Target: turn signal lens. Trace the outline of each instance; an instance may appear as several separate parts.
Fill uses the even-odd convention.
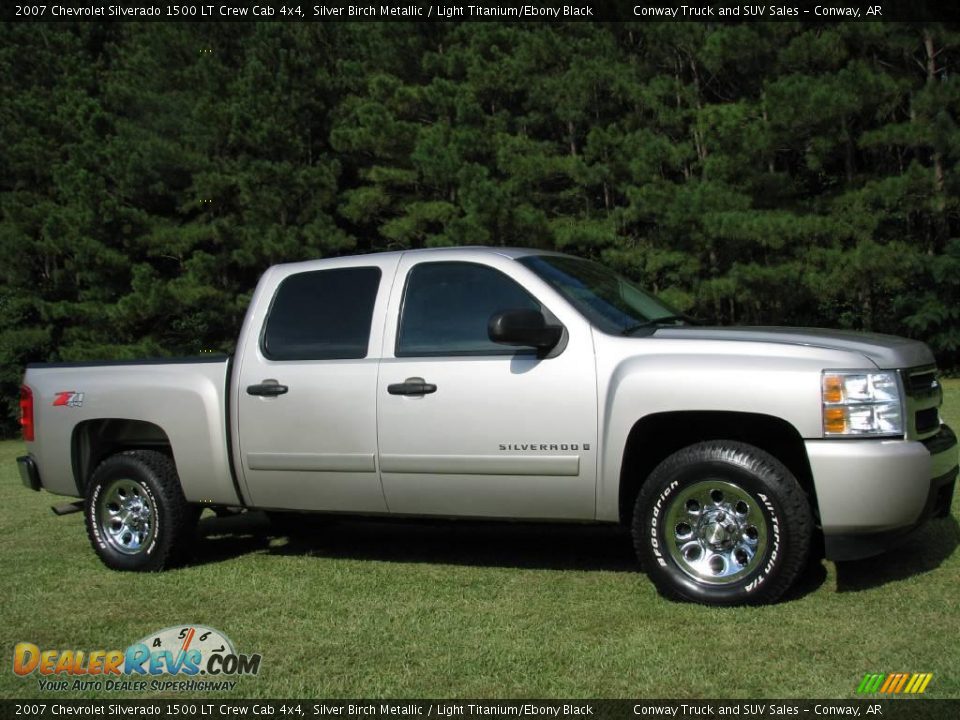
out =
[[[843,408],[824,408],[824,429],[827,434],[843,434],[846,430],[846,415]]]
[[[843,395],[842,391],[843,383],[841,376],[837,375],[823,375],[823,403],[838,404],[843,401]]]

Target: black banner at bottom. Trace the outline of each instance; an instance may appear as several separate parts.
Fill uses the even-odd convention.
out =
[[[696,720],[706,718],[775,718],[875,718],[879,720],[945,720],[960,717],[960,700],[937,700],[914,697],[843,700],[436,700],[198,700],[99,700],[51,699],[18,701],[0,700],[0,720],[47,718],[175,718],[192,719],[249,718],[288,720],[306,718],[332,720],[361,718],[371,720],[486,718],[490,719],[519,718],[526,720],[568,720],[572,718],[599,718],[625,720],[662,717],[678,720]]]

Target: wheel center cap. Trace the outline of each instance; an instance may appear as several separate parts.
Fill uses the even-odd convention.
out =
[[[126,510],[125,523],[132,529],[139,529],[145,526],[149,518],[149,510],[141,500],[135,498],[127,502],[124,509]]]
[[[721,510],[707,515],[701,525],[699,535],[702,541],[715,549],[729,549],[735,542],[738,532],[737,524],[732,514]]]
[[[706,541],[713,545],[719,545],[726,539],[727,535],[725,528],[718,523],[712,523],[707,526],[705,536]]]

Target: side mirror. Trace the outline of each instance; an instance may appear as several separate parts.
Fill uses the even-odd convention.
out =
[[[545,317],[540,311],[528,309],[513,309],[495,313],[490,319],[488,325],[488,335],[490,340],[496,343],[515,346],[533,347],[544,354],[556,346],[562,335],[562,326],[547,325]]]

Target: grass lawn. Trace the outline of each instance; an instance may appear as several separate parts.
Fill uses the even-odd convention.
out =
[[[952,518],[932,522],[898,550],[874,560],[812,567],[794,596],[774,607],[717,609],[665,601],[636,568],[627,534],[613,528],[449,523],[336,522],[303,541],[272,535],[260,515],[201,521],[205,535],[190,566],[162,574],[116,573],[103,567],[88,545],[80,513],[57,518],[48,509],[58,498],[21,487],[14,462],[22,443],[0,442],[0,630],[7,669],[0,673],[0,698],[83,697],[84,693],[42,693],[35,677],[20,679],[10,670],[14,643],[29,640],[44,649],[122,649],[158,628],[197,622],[218,628],[233,640],[239,652],[263,654],[260,675],[243,679],[228,698],[511,697],[851,698],[864,673],[933,672],[926,696],[960,698],[960,552],[960,504],[955,497]],[[960,381],[947,381],[946,420],[960,429]]]

